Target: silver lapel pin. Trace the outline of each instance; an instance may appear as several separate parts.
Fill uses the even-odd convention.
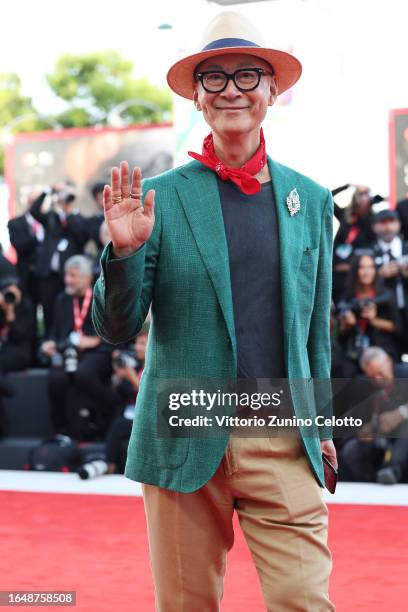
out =
[[[286,203],[291,216],[295,215],[300,209],[300,198],[296,188],[295,188],[290,191],[290,192],[287,198],[286,199]]]

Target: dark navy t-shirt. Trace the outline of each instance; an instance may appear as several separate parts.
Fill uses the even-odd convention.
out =
[[[286,376],[283,348],[283,331],[278,227],[272,181],[263,184],[260,193],[253,195],[247,195],[241,192],[234,183],[217,178],[229,254],[231,285],[237,346],[238,365],[237,378],[282,378]]]

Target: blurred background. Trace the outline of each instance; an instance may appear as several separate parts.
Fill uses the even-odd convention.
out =
[[[148,0],[70,0],[15,0],[1,5],[0,70],[0,496],[3,510],[4,588],[77,588],[80,598],[78,609],[99,610],[152,610],[153,599],[141,502],[112,496],[140,496],[140,486],[122,476],[148,337],[150,315],[138,337],[116,348],[98,338],[92,323],[90,305],[101,252],[110,239],[104,220],[101,194],[112,167],[124,159],[150,177],[190,160],[187,150],[199,151],[208,127],[190,101],[174,96],[165,83],[167,70],[178,59],[198,50],[204,25],[222,9],[239,10],[260,28],[267,45],[291,52],[300,59],[304,70],[299,82],[270,108],[263,127],[269,155],[331,189],[334,199],[333,293],[331,318],[332,380],[342,380],[334,407],[337,416],[360,416],[365,424],[358,431],[335,430],[340,482],[335,496],[329,496],[335,569],[331,588],[338,610],[405,610],[408,596],[403,564],[408,474],[408,177],[407,0]],[[263,610],[255,571],[239,534],[228,575],[223,611]],[[78,496],[58,495],[58,491],[87,494]]]
[[[20,0],[4,5],[0,46],[0,326],[0,397],[2,433],[6,440],[58,432],[103,442],[113,419],[115,399],[105,406],[104,423],[96,424],[95,405],[105,400],[103,383],[119,370],[110,347],[93,345],[76,355],[78,363],[66,362],[65,351],[76,351],[70,335],[79,329],[68,329],[61,295],[77,295],[81,302],[99,274],[99,257],[109,238],[102,211],[101,192],[110,175],[110,168],[124,159],[140,166],[146,178],[189,160],[188,149],[199,151],[208,127],[190,101],[173,95],[165,83],[168,67],[179,58],[198,50],[204,24],[222,9],[239,10],[257,24],[267,44],[294,53],[303,64],[303,74],[294,88],[284,93],[269,111],[264,125],[269,155],[329,187],[335,197],[332,324],[333,376],[370,377],[370,369],[360,361],[365,348],[378,347],[396,364],[407,369],[408,345],[408,105],[406,82],[406,2],[399,0],[384,1],[320,0],[210,0],[132,2],[127,0],[59,3],[43,0],[34,3]],[[78,385],[76,392],[83,402],[84,432],[79,409],[74,426],[58,421],[58,406],[72,382],[70,367],[80,367],[83,354],[98,353],[90,371],[95,374],[95,388],[88,393]],[[28,464],[19,443],[0,448],[0,465],[17,468]],[[32,396],[41,397],[42,422],[27,406],[21,393],[31,387],[20,384],[20,377],[33,383]],[[138,390],[130,367],[130,404]],[[84,301],[89,333],[94,338],[88,300]],[[142,368],[132,345],[129,349],[137,367]],[[65,369],[66,378],[57,376],[58,368]],[[24,419],[18,418],[19,410],[27,413]],[[347,471],[344,478],[357,478]]]
[[[238,9],[256,22],[268,44],[291,51],[300,58],[304,68],[301,80],[270,111],[266,128],[270,154],[331,187],[345,183],[368,183],[375,192],[390,195],[389,112],[406,106],[406,5],[405,0],[358,0],[272,0],[239,2],[194,0],[138,2],[119,0],[115,3],[73,0],[65,6],[48,0],[33,2],[17,0],[4,6],[0,44],[0,119],[1,141],[0,173],[4,173],[4,151],[16,132],[38,130],[60,131],[67,128],[116,127],[155,122],[172,122],[176,136],[171,146],[175,164],[185,161],[187,148],[200,145],[206,127],[189,102],[172,96],[166,85],[165,74],[172,62],[197,48],[204,24],[221,9]],[[36,165],[36,178],[43,179],[38,166],[57,169],[63,159],[47,147],[56,134],[42,138],[43,146],[24,147],[18,162],[26,169]],[[67,177],[82,185],[96,169],[79,169],[83,148],[79,142]],[[111,132],[97,149],[115,151],[114,139]],[[10,159],[8,188],[15,189],[16,171]],[[18,208],[22,185],[12,195],[11,210]],[[90,155],[87,166],[96,163],[95,155]],[[1,241],[8,242],[3,231]]]

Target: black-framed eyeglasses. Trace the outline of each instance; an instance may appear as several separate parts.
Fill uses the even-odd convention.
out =
[[[195,74],[195,80],[198,81],[199,79],[203,87],[208,93],[220,93],[225,90],[228,84],[229,80],[233,80],[234,83],[237,89],[241,91],[251,91],[257,88],[263,75],[274,76],[272,72],[268,72],[261,68],[243,68],[230,73],[220,70],[203,71]]]

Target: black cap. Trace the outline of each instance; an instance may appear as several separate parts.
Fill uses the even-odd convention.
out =
[[[400,220],[400,218],[396,210],[386,209],[380,211],[373,216],[372,223],[381,222],[385,220],[386,219],[395,219]]]
[[[14,285],[19,287],[21,286],[21,282],[19,278],[14,276],[5,276],[0,278],[0,290],[2,290],[8,287],[9,286]]]

